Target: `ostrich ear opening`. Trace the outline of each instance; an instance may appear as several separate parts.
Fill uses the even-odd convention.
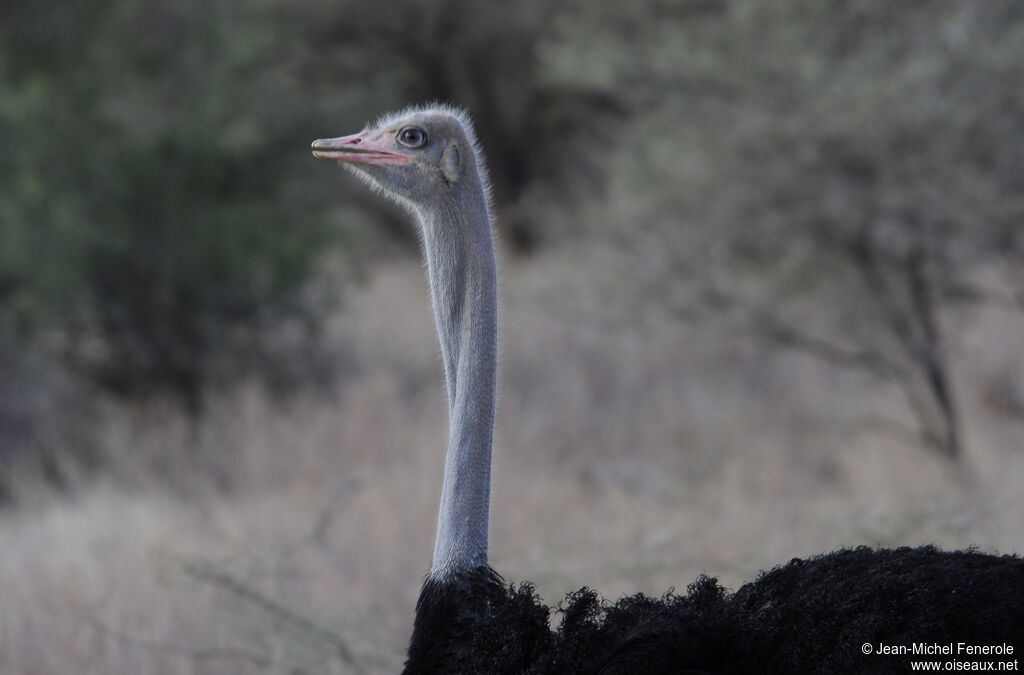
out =
[[[452,143],[443,152],[441,164],[442,170],[449,183],[457,183],[460,177],[460,153],[456,144]]]

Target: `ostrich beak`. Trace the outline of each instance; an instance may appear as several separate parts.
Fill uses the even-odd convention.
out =
[[[347,162],[382,165],[389,164],[406,164],[412,162],[412,158],[393,149],[380,140],[367,138],[370,132],[365,131],[353,135],[333,138],[313,140],[312,147],[313,155],[318,158],[331,159]]]

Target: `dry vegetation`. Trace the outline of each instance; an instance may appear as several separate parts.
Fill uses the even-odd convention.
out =
[[[422,271],[409,264],[379,270],[331,324],[331,340],[347,361],[329,395],[299,394],[280,400],[252,383],[217,397],[207,418],[192,428],[169,407],[100,405],[107,452],[121,459],[119,479],[0,514],[0,673],[288,673],[396,672],[402,661],[420,579],[429,564],[447,416],[441,370]],[[502,368],[493,505],[492,564],[510,579],[532,579],[549,603],[585,584],[611,595],[683,587],[702,571],[733,585],[791,557],[851,545],[936,544],[996,551],[1024,551],[1024,427],[978,399],[965,401],[970,453],[959,473],[936,454],[888,437],[858,422],[867,416],[905,416],[898,394],[860,377],[838,374],[805,357],[780,355],[708,326],[686,327],[651,314],[638,326],[615,320],[616,310],[594,313],[585,283],[588,256],[563,252],[505,265]],[[958,334],[960,377],[988,381],[996,368],[1019,367],[1020,317],[984,313]],[[209,489],[215,463],[231,478],[229,491]],[[153,489],[152,472],[166,471],[164,488]]]

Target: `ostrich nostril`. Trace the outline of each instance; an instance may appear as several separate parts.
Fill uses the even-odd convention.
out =
[[[354,144],[353,145],[361,143],[362,138],[355,138],[350,141],[350,144]]]

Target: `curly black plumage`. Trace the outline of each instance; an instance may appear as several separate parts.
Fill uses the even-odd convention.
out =
[[[549,609],[539,601],[531,584],[524,583],[517,588],[504,582],[498,574],[488,567],[480,567],[440,581],[431,578],[425,582],[417,603],[414,627],[405,671],[407,675],[442,673],[528,673],[553,649],[554,637],[548,626]]]
[[[568,674],[689,673],[903,672],[909,669],[910,656],[863,655],[862,644],[910,645],[917,643],[1012,644],[1018,654],[1024,647],[1024,559],[1014,556],[993,556],[971,551],[942,551],[927,547],[876,550],[865,546],[792,561],[763,574],[731,595],[713,578],[702,576],[689,586],[686,596],[669,593],[658,599],[634,594],[609,605],[586,587],[570,595],[553,611],[560,619],[556,630],[549,629],[549,608],[540,602],[531,584],[509,585],[487,567],[442,582],[427,580],[420,597],[406,673]]]

